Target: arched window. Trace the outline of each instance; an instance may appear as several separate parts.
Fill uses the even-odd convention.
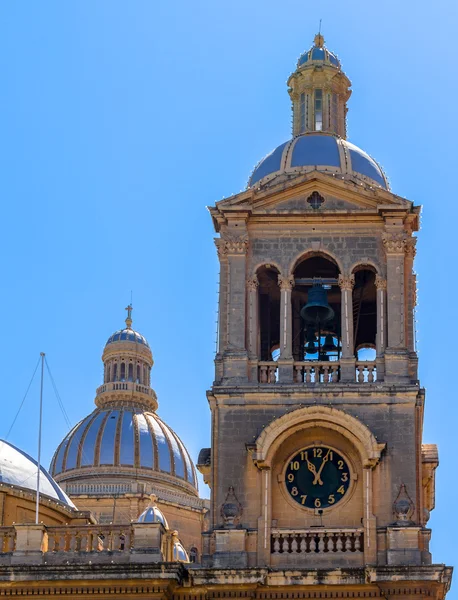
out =
[[[141,368],[139,364],[137,366],[136,383],[141,383]]]
[[[194,545],[189,551],[189,559],[190,563],[197,563],[198,561],[198,550]]]
[[[128,381],[133,381],[133,364],[131,363],[129,363],[128,372]]]
[[[111,365],[107,364],[109,365],[106,365],[106,377],[105,382],[110,382],[111,380]]]
[[[125,381],[126,375],[126,366],[124,362],[121,363],[120,374],[120,379],[121,381]]]
[[[118,377],[118,367],[117,363],[115,363],[113,369],[113,381],[117,381]]]

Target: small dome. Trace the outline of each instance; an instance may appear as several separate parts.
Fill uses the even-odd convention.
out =
[[[167,529],[169,529],[167,521],[161,510],[157,506],[155,503],[156,497],[153,493],[151,496],[151,502],[149,506],[142,512],[138,519],[138,523],[160,523]]]
[[[149,349],[149,345],[145,337],[136,331],[130,328],[124,328],[113,333],[106,342],[106,346],[118,342],[124,342],[128,341],[137,343],[145,346]]]
[[[18,448],[6,441],[0,440],[0,483],[28,490],[36,494],[37,488],[37,471],[38,463],[30,456]],[[72,508],[76,508],[73,503],[45,469],[41,465],[40,472],[40,493],[54,500],[62,503]]]
[[[140,407],[126,407],[97,409],[75,426],[58,447],[52,460],[50,470],[59,481],[84,477],[86,472],[89,477],[98,473],[131,476],[132,473],[156,480],[160,479],[162,472],[172,477],[171,483],[177,484],[189,493],[197,494],[197,480],[194,466],[184,445],[175,432],[162,421],[155,413],[146,411]]]
[[[279,146],[258,163],[249,179],[248,188],[258,183],[264,183],[279,175],[309,172],[315,170],[329,174],[339,175],[346,179],[355,179],[373,186],[389,189],[387,180],[380,166],[366,153],[358,147],[336,135],[319,132],[301,134]]]
[[[189,563],[189,557],[187,552],[178,537],[178,532],[174,531],[172,535],[173,541],[173,561],[180,562]]]
[[[339,69],[341,65],[339,60],[335,54],[327,49],[324,45],[324,37],[317,33],[314,40],[314,45],[309,50],[305,52],[299,57],[297,65],[298,68],[310,63],[312,65],[319,63],[328,65]]]

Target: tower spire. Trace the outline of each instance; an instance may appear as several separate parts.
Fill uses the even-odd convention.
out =
[[[131,302],[125,309],[127,312],[127,317],[125,321],[127,328],[130,329],[132,328],[132,312],[133,308]]]

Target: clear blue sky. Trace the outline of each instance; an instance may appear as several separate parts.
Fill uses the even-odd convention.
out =
[[[416,266],[419,276],[419,343],[422,384],[428,388],[424,441],[439,443],[441,461],[437,482],[437,507],[431,519],[434,561],[454,564],[454,539],[449,530],[458,484],[456,475],[458,402],[455,395],[454,303],[457,293],[456,262],[456,194],[451,181],[456,171],[457,109],[457,7],[453,0],[368,2],[360,1],[310,3],[303,0],[159,1],[77,0],[32,2],[17,0],[0,4],[0,63],[2,86],[0,101],[3,287],[1,312],[6,332],[3,337],[2,436],[7,433],[41,350],[45,351],[72,424],[92,410],[94,393],[102,374],[101,352],[108,336],[123,324],[125,309],[133,289],[134,326],[148,337],[156,360],[152,384],[160,398],[159,414],[180,434],[195,459],[200,448],[210,444],[210,423],[205,391],[212,384],[218,272],[211,222],[205,207],[243,188],[255,162],[290,135],[290,105],[285,83],[300,52],[310,46],[320,18],[327,45],[338,54],[353,85],[349,116],[349,139],[378,159],[390,178],[393,191],[424,206]],[[9,440],[36,456],[37,388],[35,384]],[[46,465],[67,428],[47,383],[43,449]]]

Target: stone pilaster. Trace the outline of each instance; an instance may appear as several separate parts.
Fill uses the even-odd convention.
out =
[[[245,288],[246,278],[246,257],[248,242],[246,237],[227,237],[223,239],[225,253],[227,257],[227,269],[226,320],[227,336],[226,345],[223,355],[223,381],[247,381],[247,353],[245,344],[246,330],[246,292]]]
[[[405,336],[405,279],[404,275],[405,261],[405,250],[407,242],[407,235],[404,231],[384,232],[382,239],[386,253],[387,267],[387,345],[385,351],[385,381],[395,383],[408,382],[409,378],[408,367],[408,359]]]
[[[355,280],[354,274],[347,276],[339,275],[338,282],[341,292],[341,340],[342,344],[341,365],[341,381],[346,382],[351,382],[355,381],[355,366],[353,328],[353,309],[352,292]]]
[[[386,297],[387,283],[385,279],[377,275],[375,279],[376,292],[377,296],[377,323],[376,346],[377,381],[382,381],[384,378],[384,373],[385,369],[384,364],[384,355],[387,338],[387,327],[386,304]]]
[[[246,285],[248,301],[247,345],[248,347],[249,374],[250,381],[257,382],[258,378],[258,365],[259,353],[258,349],[259,331],[259,303],[258,292],[259,282],[257,277],[255,274],[253,277],[247,280]]]
[[[294,276],[286,276],[278,275],[278,282],[280,289],[280,345],[279,372],[279,379],[280,383],[291,383],[293,379],[292,334],[292,308],[291,297],[294,284]]]

